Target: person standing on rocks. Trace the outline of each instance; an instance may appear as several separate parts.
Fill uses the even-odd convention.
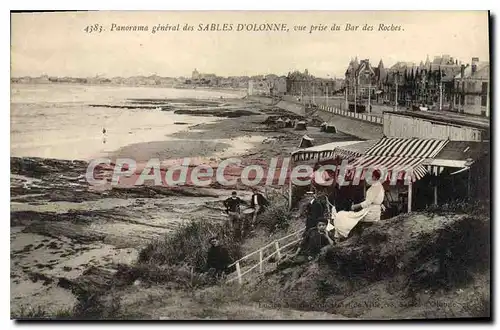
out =
[[[240,238],[242,234],[241,214],[241,210],[240,206],[247,203],[238,197],[236,191],[232,191],[232,196],[228,198],[224,201],[224,205],[229,218],[229,224],[231,229],[234,233],[236,238]]]

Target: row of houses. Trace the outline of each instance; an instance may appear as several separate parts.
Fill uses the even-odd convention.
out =
[[[428,56],[425,62],[421,61],[418,65],[411,62],[399,62],[389,68],[385,68],[381,59],[377,66],[372,66],[368,58],[360,61],[356,58],[350,61],[345,73],[346,95],[348,103],[367,104],[382,104],[395,105],[411,109],[426,108],[436,110],[445,110],[489,117],[490,71],[489,62],[480,61],[478,57],[473,57],[470,63],[463,64],[449,55],[435,56],[431,62]]]
[[[297,71],[289,72],[286,78],[286,94],[291,95],[307,95],[330,96],[338,94],[344,87],[344,79],[330,78],[322,78],[316,77],[310,74],[306,68],[303,72]]]
[[[233,88],[249,88],[249,94],[257,95],[259,94],[280,96],[286,94],[286,83],[285,76],[280,76],[273,74],[249,76],[233,76],[225,77],[210,73],[202,73],[195,69],[192,72],[191,78],[185,79],[185,84],[194,85],[200,85],[212,87]]]
[[[77,77],[59,77],[44,75],[37,77],[15,77],[11,78],[11,83],[22,83],[45,84],[53,83],[74,84],[92,84],[96,85],[101,84],[124,85],[129,86],[174,86],[183,83],[184,79],[180,78],[162,77],[157,75],[143,76],[120,77],[118,76],[110,78],[101,76],[87,77],[83,78]]]

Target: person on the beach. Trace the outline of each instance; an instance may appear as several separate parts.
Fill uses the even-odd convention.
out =
[[[102,131],[103,135],[103,144],[105,144],[107,139],[106,138],[106,130],[104,127]]]
[[[256,220],[258,215],[262,213],[269,204],[267,200],[263,195],[263,194],[258,191],[257,188],[254,187],[252,188],[253,194],[251,198],[251,202],[250,207],[254,209],[254,211],[251,225],[252,229],[256,224]]]
[[[232,262],[228,251],[225,247],[220,245],[219,237],[215,236],[211,237],[209,241],[211,245],[207,253],[207,261],[206,268],[209,273],[214,275],[218,277],[226,273],[226,274],[230,272],[230,270],[228,267]]]
[[[229,217],[229,224],[231,229],[235,234],[236,238],[241,237],[242,226],[241,225],[241,211],[240,206],[247,203],[238,197],[236,191],[232,191],[232,196],[224,201],[224,206],[226,207],[226,211]]]

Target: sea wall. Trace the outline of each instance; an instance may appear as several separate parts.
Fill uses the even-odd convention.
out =
[[[315,114],[325,121],[334,125],[341,132],[364,139],[378,139],[383,137],[383,126],[378,123],[374,123],[343,116],[330,112],[319,109]],[[265,104],[274,105],[282,109],[304,116],[305,112],[304,107],[299,103],[287,100],[281,100],[277,102],[271,98],[259,96],[252,96],[248,98],[253,101]]]

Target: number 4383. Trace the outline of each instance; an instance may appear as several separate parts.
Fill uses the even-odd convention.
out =
[[[99,32],[99,33],[103,31],[103,29],[102,25],[98,24],[93,24],[95,25],[90,25],[85,27],[84,30],[85,32],[90,33],[95,32]]]

